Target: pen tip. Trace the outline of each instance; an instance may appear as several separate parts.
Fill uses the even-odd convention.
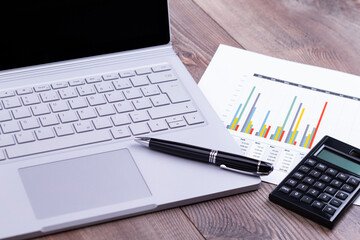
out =
[[[150,138],[146,137],[136,137],[134,140],[138,143],[144,145],[148,147],[149,146]]]

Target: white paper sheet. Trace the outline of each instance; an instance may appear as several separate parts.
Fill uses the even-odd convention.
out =
[[[231,47],[221,44],[200,81],[199,86],[237,143],[242,153],[246,156],[274,163],[274,171],[269,176],[261,177],[263,181],[278,184],[325,134],[360,148],[360,77],[340,72],[278,59]],[[354,203],[360,205],[360,198]]]

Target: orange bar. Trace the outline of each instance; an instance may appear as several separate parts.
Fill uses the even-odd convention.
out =
[[[265,138],[266,138],[270,130],[271,126],[269,126],[267,131],[264,137]]]
[[[313,135],[311,142],[309,146],[309,149],[311,149],[311,147],[315,138],[317,132],[323,116],[328,102],[326,102],[323,109],[320,117],[316,128],[314,133],[314,137]]]

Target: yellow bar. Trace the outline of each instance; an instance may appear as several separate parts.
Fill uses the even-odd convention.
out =
[[[295,134],[299,125],[301,119],[305,109],[304,107],[303,109],[300,116],[295,128],[291,138],[289,142],[289,144],[292,144]]]
[[[234,128],[238,118],[235,118],[234,122],[233,123],[233,124],[230,129],[233,130],[234,130]]]
[[[262,130],[259,136],[262,137],[265,129],[266,129],[266,125],[264,125]]]
[[[252,121],[250,121],[247,128],[246,127],[245,133],[249,133],[248,132],[252,124]]]
[[[280,132],[281,132],[282,128],[283,127],[279,127],[278,132],[277,132],[275,137],[274,140],[277,140]]]
[[[306,141],[304,145],[305,149],[306,148],[310,139],[311,134],[308,134]]]

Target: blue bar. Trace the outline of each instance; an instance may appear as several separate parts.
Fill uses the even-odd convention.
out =
[[[279,125],[276,129],[275,133],[272,135],[271,134],[271,138],[273,141],[275,137],[277,132],[278,132],[279,128]],[[279,135],[280,135],[280,134],[279,133]]]
[[[241,107],[242,107],[242,104],[240,104],[231,122],[231,123],[228,127],[229,130],[234,123],[236,118],[236,116],[237,116],[239,112]]]

